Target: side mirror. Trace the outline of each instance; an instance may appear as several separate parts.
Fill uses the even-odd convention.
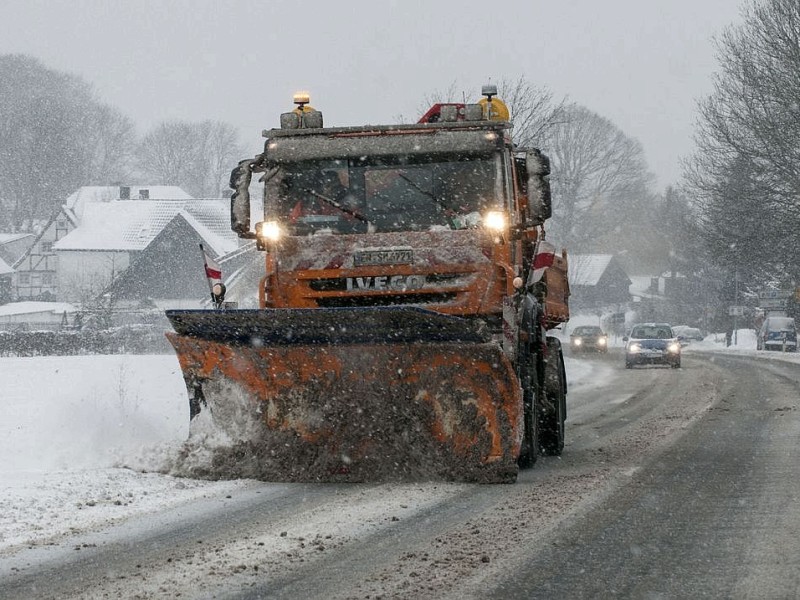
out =
[[[248,239],[255,238],[255,233],[250,231],[250,200],[249,189],[253,168],[258,158],[240,161],[237,167],[232,170],[229,184],[233,191],[231,198],[231,228],[239,237]]]
[[[528,175],[528,216],[534,225],[539,225],[552,216],[551,191],[549,179],[550,171],[550,163],[549,158],[536,148],[526,153],[526,164]]]
[[[627,342],[629,340],[628,336],[624,336],[622,339],[623,342]]]

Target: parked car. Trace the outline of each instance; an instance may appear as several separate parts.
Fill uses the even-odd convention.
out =
[[[765,319],[757,335],[757,350],[772,350],[793,352],[797,351],[797,338],[796,327],[794,318],[788,317],[780,317],[770,316]]]
[[[631,368],[636,365],[643,364],[665,364],[678,369],[681,364],[681,346],[670,325],[665,323],[643,323],[634,325],[629,336],[622,338],[626,342],[625,363],[626,368]]]
[[[704,341],[704,336],[701,329],[687,326],[676,326],[672,328],[674,334],[678,339],[682,346],[685,346],[694,341]]]
[[[572,332],[570,336],[570,347],[573,352],[606,352],[608,345],[608,337],[599,326],[578,326]]]

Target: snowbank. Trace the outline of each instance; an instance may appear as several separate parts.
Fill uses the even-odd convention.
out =
[[[179,479],[151,472],[167,462],[188,435],[188,408],[182,376],[175,356],[118,356],[0,358],[0,387],[3,391],[3,418],[0,422],[0,552],[18,544],[42,543],[71,531],[84,530],[108,522],[186,502],[198,497],[240,487],[247,482],[213,482]]]

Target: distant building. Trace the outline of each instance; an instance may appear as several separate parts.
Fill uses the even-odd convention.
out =
[[[88,186],[81,188],[69,196],[62,207],[45,225],[22,256],[12,265],[15,271],[13,278],[13,297],[19,300],[51,300],[77,297],[76,289],[62,275],[55,246],[74,231],[83,225],[88,214],[104,213],[102,209],[96,210],[97,206],[108,206],[120,204],[139,204],[149,199],[160,200],[190,200],[191,196],[177,186]],[[98,231],[118,230],[119,224],[109,221],[99,224],[95,222]],[[93,270],[91,265],[98,262],[106,264],[106,259],[93,256],[88,259],[88,270]],[[105,215],[113,220],[114,216],[109,210]]]
[[[608,307],[615,307],[627,303],[632,299],[628,289],[632,282],[625,271],[613,255],[609,254],[589,254],[585,255],[572,255],[569,259],[570,307],[575,310]]]
[[[130,266],[116,278],[105,291],[118,307],[154,306],[160,309],[173,308],[199,308],[210,297],[200,246],[201,242],[209,254],[218,259],[239,249],[238,237],[230,230],[228,203],[221,200],[196,200],[185,205],[157,234],[142,250],[134,254]],[[232,274],[232,265],[223,267],[224,276]]]

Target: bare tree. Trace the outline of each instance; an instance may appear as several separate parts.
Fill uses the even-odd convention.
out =
[[[514,128],[515,143],[522,147],[537,146],[546,135],[548,130],[561,119],[561,112],[566,102],[565,100],[554,101],[552,93],[546,88],[533,86],[523,75],[516,79],[503,79],[497,85],[498,97],[508,106]],[[419,115],[423,114],[435,103],[463,103],[476,101],[477,90],[472,90],[469,95],[459,89],[459,85],[455,80],[446,88],[426,94],[418,110]],[[402,116],[397,116],[396,122],[405,122]]]
[[[88,124],[84,132],[88,143],[86,147],[88,160],[85,164],[87,170],[83,178],[86,185],[100,185],[125,181],[130,178],[133,168],[133,153],[132,148],[136,139],[135,129],[132,121],[108,105],[98,105],[95,109],[92,122]]]
[[[231,168],[236,165],[243,153],[236,130],[231,125],[217,121],[205,121],[197,123],[178,121],[160,123],[144,137],[137,150],[138,164],[144,175],[165,184],[179,186],[195,197],[221,197]]]
[[[781,278],[800,279],[800,249],[794,241],[800,222],[800,102],[800,4],[795,0],[766,0],[752,3],[742,11],[743,23],[728,29],[716,40],[720,70],[715,77],[713,93],[701,103],[696,139],[698,151],[686,167],[686,179],[701,213],[705,233],[714,257],[731,273],[762,281],[778,272]]]
[[[628,137],[609,120],[577,104],[571,104],[558,111],[558,120],[548,129],[543,148],[551,157],[554,213],[553,225],[562,243],[581,252],[596,252],[601,241],[616,240],[618,251],[623,226],[631,226],[635,221],[636,210],[652,203],[652,194],[649,190],[653,177],[648,171],[640,142]]]
[[[553,95],[547,88],[534,86],[523,76],[515,80],[502,80],[498,85],[499,96],[509,107],[514,128],[514,135],[517,145],[523,147],[540,147],[545,144],[553,129],[558,125],[563,123],[566,117],[564,111],[567,104],[565,99],[554,100]]]
[[[131,121],[109,106],[98,101],[90,85],[81,78],[46,68],[37,59],[23,55],[1,55],[0,60],[0,197],[8,211],[0,215],[0,226],[18,230],[30,228],[34,221],[47,219],[73,190],[83,185],[111,183],[126,176],[133,128]]]

